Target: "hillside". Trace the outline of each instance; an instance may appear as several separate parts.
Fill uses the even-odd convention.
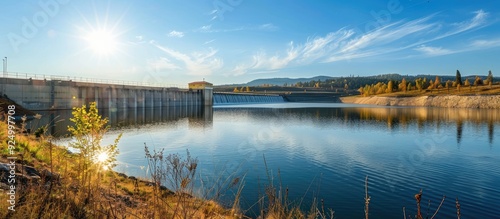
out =
[[[390,74],[381,74],[383,75],[363,76],[342,76],[338,77],[328,76],[318,76],[307,78],[268,78],[256,79],[249,82],[248,83],[227,85],[219,85],[215,87],[235,87],[250,86],[254,87],[259,86],[284,86],[309,87],[313,87],[317,85],[320,88],[332,89],[333,88],[344,88],[346,83],[350,89],[357,89],[362,86],[373,84],[380,82],[386,83],[389,81],[401,81],[403,78],[407,81],[414,81],[419,78],[427,78],[427,80],[434,80],[436,76],[439,76],[442,82],[451,81],[455,81],[456,77],[455,75],[434,75],[430,74],[426,75],[412,75]],[[472,81],[475,79],[476,75],[461,76],[463,81],[467,80]],[[478,74],[478,76],[484,80],[487,74]],[[494,77],[494,81],[500,81],[500,77]]]
[[[324,76],[314,76],[316,77],[306,78],[272,78],[258,79],[254,80],[242,85],[251,86],[258,86],[266,84],[271,85],[281,86],[285,84],[292,85],[301,82],[317,81],[322,80],[320,81],[325,81],[329,79],[333,79],[336,77]]]

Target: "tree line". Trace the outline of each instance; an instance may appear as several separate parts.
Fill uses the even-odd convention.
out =
[[[363,86],[360,86],[358,90],[363,96],[367,96],[380,94],[398,92],[403,92],[416,90],[420,91],[424,90],[447,89],[455,88],[460,91],[461,87],[483,86],[484,85],[492,86],[494,82],[492,73],[490,70],[485,80],[481,76],[476,76],[470,82],[468,77],[463,82],[461,74],[459,70],[457,70],[455,78],[453,81],[449,79],[445,81],[439,76],[435,76],[434,80],[430,79],[429,81],[426,76],[422,78],[420,77],[413,80],[414,81],[407,80],[403,77],[401,81],[394,80],[390,80],[386,82],[379,82],[371,84],[367,84]]]

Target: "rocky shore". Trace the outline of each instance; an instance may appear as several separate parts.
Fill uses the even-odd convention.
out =
[[[500,95],[473,95],[469,96],[447,95],[440,96],[429,96],[407,97],[384,97],[380,96],[362,97],[342,97],[341,100],[343,103],[364,104],[376,105],[391,106],[410,106],[433,107],[462,108],[471,108],[494,109],[500,109]]]

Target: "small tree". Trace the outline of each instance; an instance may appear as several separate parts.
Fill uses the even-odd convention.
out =
[[[246,86],[245,88],[245,92],[250,92],[250,90],[249,86]]]
[[[466,79],[464,83],[464,86],[470,86],[470,83],[468,79]]]
[[[427,89],[434,89],[435,87],[434,88],[435,85],[432,79],[431,81],[430,79],[429,83],[429,87],[428,85]]]
[[[236,86],[233,90],[234,94],[235,93],[239,92],[238,88]]]
[[[472,86],[468,79],[466,79],[464,83],[464,87],[465,86],[470,88],[470,91]]]
[[[424,77],[422,84],[422,88],[424,89],[428,87],[430,84],[428,80],[426,80],[428,79]]]
[[[394,85],[393,81],[392,80],[388,82],[387,89],[386,93],[392,93]]]
[[[440,88],[441,82],[440,78],[437,76],[436,77],[434,83],[434,87],[436,88]]]
[[[450,88],[450,87],[452,84],[453,83],[449,80],[447,80],[445,84],[445,88],[446,88],[448,92]]]
[[[364,96],[364,91],[363,87],[361,87],[356,91],[360,92],[361,95]]]
[[[69,145],[79,151],[79,157],[77,161],[78,165],[77,170],[81,184],[88,193],[87,198],[90,198],[92,181],[97,172],[103,170],[116,166],[116,157],[118,154],[118,150],[117,146],[118,142],[121,137],[121,133],[117,138],[113,144],[105,146],[101,145],[101,141],[104,135],[108,130],[110,126],[107,126],[108,120],[107,118],[102,119],[98,112],[95,102],[91,102],[89,108],[84,105],[80,108],[74,107],[72,113],[74,117],[69,120],[74,123],[74,126],[69,126],[68,131],[72,134],[74,141]]]
[[[422,91],[424,84],[424,80],[420,78],[419,78],[415,80],[415,85],[418,90],[418,91]]]
[[[483,84],[483,80],[478,76],[477,75],[474,81],[474,86],[484,85]]]
[[[492,84],[493,82],[493,76],[491,70],[490,70],[487,77],[488,84]]]
[[[406,92],[407,88],[407,83],[404,77],[402,80],[402,81],[398,86],[399,90],[405,92]]]
[[[456,85],[460,84],[458,85],[463,85],[462,82],[461,75],[458,69],[456,72],[456,81],[454,81],[458,84]]]

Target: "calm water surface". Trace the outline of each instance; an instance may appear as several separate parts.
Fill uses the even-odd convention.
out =
[[[204,177],[214,173],[214,169],[225,169],[227,173],[246,174],[241,208],[248,210],[247,214],[252,215],[256,209],[249,207],[257,202],[262,185],[267,184],[267,178],[264,157],[270,174],[277,183],[280,176],[283,187],[289,187],[289,196],[307,208],[313,197],[324,199],[325,208],[332,208],[337,218],[364,218],[364,177],[369,176],[370,218],[403,218],[402,208],[406,207],[407,214],[415,215],[416,211],[414,195],[423,188],[423,214],[427,212],[429,200],[431,216],[445,194],[446,198],[437,218],[456,218],[455,197],[460,199],[462,218],[499,218],[500,200],[500,135],[498,129],[500,122],[500,110],[447,109],[443,108],[407,108],[335,104],[281,103],[254,105],[232,105],[209,108],[202,112],[181,110],[175,115],[164,111],[138,112],[105,112],[112,120],[113,124],[124,124],[125,128],[113,131],[104,141],[111,142],[118,133],[124,133],[120,143],[119,165],[116,170],[138,176],[145,176],[144,142],[151,148],[164,148],[166,153],[185,154],[186,149],[199,160],[200,174]]]

